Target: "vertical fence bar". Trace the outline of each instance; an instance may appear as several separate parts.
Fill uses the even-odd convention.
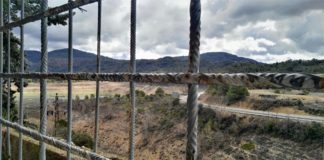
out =
[[[0,73],[3,73],[3,32],[0,32]],[[3,78],[0,78],[0,119],[4,118],[3,117],[2,114],[3,116]],[[3,0],[0,0],[0,25],[3,26]],[[0,145],[3,141],[2,130],[2,124],[0,121],[0,132],[1,130],[0,139]],[[2,145],[1,145],[0,150],[0,160],[2,160]]]
[[[134,159],[135,142],[136,118],[136,100],[135,102],[136,96],[135,89],[135,85],[134,81],[131,81],[130,84],[130,100],[131,104],[130,121],[130,129],[129,138],[130,136],[129,143],[129,159],[132,160]],[[129,69],[131,73],[136,73],[136,61],[135,63],[136,57],[136,0],[131,0],[131,7],[130,26],[130,62]]]
[[[198,84],[188,84],[188,90],[187,107],[188,113],[187,111],[188,116],[187,125],[187,136],[186,159],[189,160],[196,160],[198,156],[197,146],[197,142],[198,112],[199,109],[197,100],[198,96]],[[200,40],[200,33],[201,27],[200,29],[201,20],[200,22],[201,11],[201,7],[200,0],[191,0],[190,5],[190,26],[189,59],[189,68],[188,73],[199,73],[199,66],[200,56],[199,52]]]
[[[7,32],[7,72],[10,73],[11,71],[10,65],[11,57],[11,49],[10,45],[11,45],[10,39],[11,41],[10,29],[8,29]],[[11,84],[11,80],[12,79],[8,78],[7,85],[7,120],[10,121],[10,114],[11,110],[10,107],[11,103],[10,94]],[[8,155],[8,159],[11,159],[11,149],[10,132],[10,127],[7,126],[7,143]],[[8,11],[7,15],[8,23],[10,23],[10,17],[11,19],[10,11],[11,13],[10,5],[11,1],[9,0],[8,1]]]
[[[41,110],[40,117],[40,133],[44,135],[46,135],[47,115],[47,83],[46,79],[40,79],[40,112]],[[41,72],[46,74],[47,70],[48,55],[47,48],[47,42],[48,44],[47,35],[47,23],[48,19],[49,18],[45,17],[41,19]],[[44,160],[46,159],[46,145],[44,142],[40,142],[39,157],[39,159]],[[43,11],[47,10],[48,6],[48,2],[47,0],[43,0],[41,4],[41,10]]]
[[[99,107],[100,89],[99,91],[100,85],[100,83],[97,79],[96,84],[96,99],[95,122],[94,145],[94,152],[97,152],[98,143],[99,135]],[[97,33],[97,63],[96,70],[97,68],[97,73],[100,73],[100,64],[101,46],[101,17],[102,1],[100,0],[98,0],[98,16]]]
[[[68,72],[72,73],[73,71],[73,11],[74,10],[70,9],[68,15],[69,13],[68,31]],[[68,115],[68,126],[67,143],[70,144],[71,144],[72,138],[72,80],[68,80],[68,109],[67,107]],[[71,150],[68,150],[67,153],[67,159],[70,160],[71,158]],[[70,3],[73,1],[71,0],[67,1]]]
[[[19,125],[23,126],[24,111],[23,108],[23,101],[24,83],[24,79],[21,79],[20,82],[20,92],[19,109]],[[21,41],[20,54],[21,55],[20,60],[21,65],[20,72],[23,73],[24,71],[24,28],[23,24],[20,28],[20,37]],[[23,154],[23,149],[22,151],[23,143],[23,136],[21,132],[19,132],[19,136],[18,153],[18,159],[21,160],[22,160]],[[20,19],[24,19],[24,0],[21,0],[21,15]]]

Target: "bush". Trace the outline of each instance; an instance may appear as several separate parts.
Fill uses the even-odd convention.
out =
[[[223,85],[212,85],[207,89],[207,93],[211,93],[209,94],[216,96],[214,95],[219,96],[226,96],[226,94],[229,88],[229,86]]]
[[[94,143],[93,140],[88,134],[84,133],[74,133],[74,131],[72,135],[72,139],[74,143],[75,145],[76,143],[76,145],[81,147],[84,146],[91,149],[92,148]]]
[[[144,91],[140,90],[136,90],[135,93],[136,91],[136,96],[139,97],[145,97],[146,95]]]
[[[245,87],[237,86],[219,85],[212,85],[207,89],[207,93],[208,93],[214,96],[218,96],[223,97],[223,100],[226,100],[228,104],[231,104],[243,99],[247,96],[249,95],[248,89]]]
[[[84,99],[87,100],[89,100],[89,96],[87,95],[85,95]]]
[[[90,97],[91,99],[95,99],[95,94],[91,94]]]
[[[177,106],[180,105],[180,99],[179,98],[175,98],[172,102],[173,106]]]
[[[241,100],[250,95],[249,94],[249,93],[246,87],[236,86],[230,86],[226,94],[227,100],[228,98],[228,103],[231,104]]]
[[[156,95],[161,97],[165,95],[165,94],[164,90],[160,87],[156,89],[155,94]]]
[[[59,127],[67,127],[68,124],[66,120],[61,119],[56,122],[57,123]]]
[[[242,149],[245,150],[250,151],[254,149],[255,149],[255,145],[251,142],[247,143],[246,143],[241,146]]]

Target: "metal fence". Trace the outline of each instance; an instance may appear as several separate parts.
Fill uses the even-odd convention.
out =
[[[9,22],[3,25],[4,17],[4,1],[0,0],[0,96],[0,130],[2,130],[2,124],[7,127],[7,149],[9,157],[11,156],[10,131],[11,127],[19,132],[19,159],[23,159],[22,147],[23,143],[22,139],[23,135],[33,138],[40,141],[39,159],[46,160],[46,143],[67,151],[67,159],[71,159],[71,153],[90,159],[109,159],[97,153],[99,123],[99,95],[100,81],[123,82],[130,82],[130,95],[131,111],[129,140],[129,159],[134,159],[135,137],[136,106],[135,101],[135,83],[139,82],[144,83],[169,83],[188,84],[188,88],[187,111],[188,115],[187,128],[187,138],[186,159],[197,159],[197,141],[198,109],[197,95],[198,84],[228,84],[255,87],[275,87],[280,86],[298,88],[296,89],[308,88],[319,89],[324,88],[324,79],[317,76],[304,74],[230,74],[211,74],[199,73],[200,20],[201,12],[201,7],[200,0],[190,0],[190,30],[189,67],[187,73],[136,73],[136,0],[131,0],[130,33],[130,56],[129,73],[100,73],[100,52],[101,22],[102,0],[68,0],[68,3],[60,6],[48,9],[47,0],[41,0],[41,12],[32,16],[24,17],[24,0],[20,0],[21,6],[21,12],[20,20],[14,22],[10,22],[10,0],[6,1],[9,9],[7,14]],[[72,10],[74,9],[94,2],[98,3],[97,53],[97,73],[73,73],[73,46],[72,41],[73,21]],[[94,143],[93,151],[84,149],[71,144],[72,122],[72,80],[85,80],[96,81],[96,97]],[[67,141],[65,142],[46,135],[47,111],[47,79],[68,80],[68,102],[67,106],[68,118],[68,130]],[[68,73],[47,73],[48,54],[47,49],[47,17],[69,11],[68,36]],[[41,65],[40,72],[34,73],[25,73],[24,68],[24,25],[41,19]],[[40,79],[40,108],[41,114],[39,131],[29,129],[23,126],[23,120],[24,108],[23,103],[24,97],[23,87],[24,79]],[[10,122],[10,103],[7,103],[7,120],[2,117],[3,101],[2,97],[3,93],[3,85],[4,79],[7,79],[8,98],[6,102],[10,102],[10,79],[20,79],[20,89],[19,118],[18,123]],[[20,33],[21,45],[20,49],[21,59],[20,73],[10,73],[10,30],[15,27],[20,27]],[[7,51],[3,51],[3,32],[7,32],[8,36]],[[3,57],[6,52],[7,56],[7,72],[3,73]],[[2,145],[3,140],[2,134],[0,134],[0,142]],[[0,153],[2,156],[2,148],[0,148]]]

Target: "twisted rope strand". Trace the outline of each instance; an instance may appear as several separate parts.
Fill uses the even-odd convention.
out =
[[[46,135],[47,123],[47,83],[46,79],[40,79],[40,129],[40,133],[44,135]],[[45,17],[41,19],[41,73],[45,73],[47,72],[48,64],[48,57],[47,46],[48,42],[47,35],[47,25],[48,19],[49,18]],[[42,141],[40,141],[39,156],[41,160],[46,160],[46,144]],[[48,2],[47,0],[43,0],[41,4],[41,9],[43,12],[47,10],[48,6]]]
[[[196,160],[198,156],[197,142],[198,122],[198,85],[196,84],[188,84],[187,112],[188,116],[187,125],[187,135],[186,158],[188,160]],[[190,26],[189,59],[189,66],[188,73],[199,73],[200,52],[199,54],[200,40],[200,23],[201,7],[200,0],[191,0],[190,7]]]

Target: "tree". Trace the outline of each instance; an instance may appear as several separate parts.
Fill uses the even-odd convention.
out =
[[[11,31],[10,34],[10,41],[11,63],[10,61],[11,67],[11,72],[19,72],[21,64],[19,58],[20,60],[20,47],[21,43],[19,38],[15,37]],[[29,0],[25,2],[25,16],[29,16],[40,12],[41,4],[42,1],[38,0]],[[66,13],[52,16],[48,18],[48,26],[55,25],[65,25],[67,24],[66,20],[68,19],[68,14]],[[21,4],[21,0],[11,0],[11,11],[10,15],[11,21],[15,21],[19,20],[18,13],[20,12]],[[15,106],[15,99],[14,94],[17,92],[11,89],[10,90],[10,94],[11,100],[10,98],[11,106],[10,104],[11,111],[10,115],[12,121],[17,120],[17,110]],[[3,68],[5,73],[8,71],[7,66],[8,62],[7,61],[7,53],[8,49],[7,44],[8,44],[7,37],[8,37],[7,32],[3,32],[4,60]],[[3,86],[4,90],[3,91],[3,106],[7,106],[7,98],[8,88],[6,88],[7,80],[8,79],[4,79]],[[4,20],[5,24],[8,23],[8,1],[4,1]],[[18,93],[20,90],[20,79],[11,79],[11,83],[14,83],[17,88]],[[3,112],[6,117],[6,107],[3,107],[4,111]],[[26,62],[24,68],[27,69],[27,64]],[[25,83],[23,87],[25,87],[29,84]]]

